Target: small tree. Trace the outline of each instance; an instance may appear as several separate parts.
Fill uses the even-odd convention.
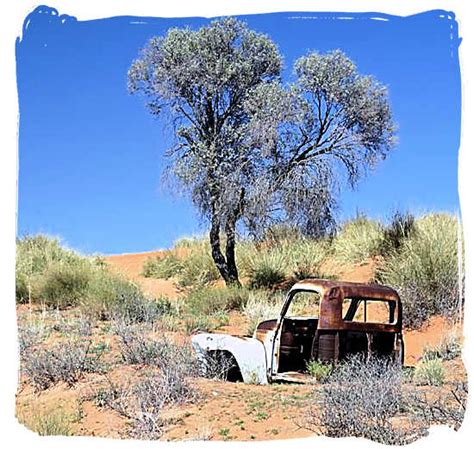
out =
[[[209,220],[212,256],[226,284],[239,283],[235,254],[235,240],[238,223],[257,236],[276,221],[296,225],[307,235],[321,235],[334,227],[335,198],[342,180],[347,178],[351,186],[392,147],[394,131],[386,88],[370,77],[359,75],[353,63],[339,50],[323,55],[312,53],[295,61],[296,82],[284,86],[281,80],[282,58],[275,43],[267,36],[249,29],[244,23],[233,18],[214,21],[198,30],[172,28],[164,37],[153,37],[129,70],[129,88],[132,93],[141,92],[148,100],[148,106],[152,114],[166,114],[174,119],[176,143],[168,152],[170,172],[189,192],[200,213]],[[221,242],[221,233],[225,234],[225,242]]]

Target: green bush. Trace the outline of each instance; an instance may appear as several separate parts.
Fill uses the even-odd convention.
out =
[[[224,312],[232,310],[240,310],[245,304],[247,302],[249,293],[247,289],[238,287],[228,288],[218,288],[202,287],[191,290],[187,296],[184,305],[185,311],[193,315],[210,315],[220,312]]]
[[[59,239],[39,234],[35,236],[28,236],[18,239],[16,245],[16,298],[17,302],[22,303],[30,301],[35,302],[37,299],[39,284],[47,271],[49,271],[53,281],[60,283],[64,282],[75,291],[77,289],[70,285],[76,282],[70,278],[74,276],[67,267],[79,267],[83,274],[84,266],[82,257],[70,250],[63,248],[60,243]]]
[[[416,230],[415,222],[415,218],[412,213],[396,211],[392,216],[389,224],[383,228],[383,234],[378,253],[385,256],[389,255],[393,252],[398,251],[406,240],[413,236]]]
[[[286,276],[288,262],[285,258],[284,254],[280,251],[265,250],[256,254],[253,259],[248,271],[249,283],[250,288],[256,289],[261,288],[271,288],[276,286],[284,281]]]
[[[101,318],[109,318],[118,314],[132,321],[146,321],[164,313],[160,308],[170,306],[151,302],[146,298],[140,288],[122,277],[111,273],[101,259],[96,257],[85,257],[71,250],[61,247],[59,240],[41,235],[31,237],[29,236],[17,240],[16,278],[16,297],[18,302],[26,302],[39,303],[49,307],[62,308],[70,306],[79,306],[86,315]]]
[[[163,256],[159,256],[147,259],[144,264],[143,269],[143,276],[161,279],[168,279],[178,275],[182,269],[182,261],[175,255],[171,252],[167,251]]]
[[[189,253],[182,260],[182,267],[179,274],[179,284],[184,287],[189,286],[202,286],[210,283],[216,280],[220,279],[220,274],[211,255],[210,245],[207,242],[201,241],[189,248]]]
[[[89,262],[84,263],[64,264],[56,263],[48,267],[45,271],[42,276],[37,279],[33,290],[35,297],[40,298],[41,302],[46,305],[57,308],[63,308],[77,305],[87,294],[88,288],[94,274]]]
[[[415,231],[409,238],[405,239],[398,251],[391,253],[377,272],[376,277],[379,282],[390,285],[396,289],[401,296],[404,308],[404,322],[411,327],[416,327],[420,325],[429,317],[436,314],[451,316],[458,312],[463,299],[459,297],[464,291],[459,284],[458,249],[458,221],[453,215],[438,213],[424,216],[415,221]]]
[[[248,277],[250,286],[254,288],[271,288],[288,279],[298,280],[313,277],[329,277],[321,271],[321,265],[328,256],[330,248],[328,241],[320,239],[311,239],[299,237],[293,239],[281,240],[276,244],[260,248],[250,242],[240,242],[237,248],[237,260],[241,274]]]
[[[72,417],[64,412],[62,409],[57,409],[46,412],[35,412],[30,415],[19,414],[18,420],[28,428],[42,436],[60,435],[65,436],[71,436],[73,433],[71,426]]]
[[[355,218],[345,223],[333,242],[334,257],[341,262],[350,263],[359,263],[363,262],[377,254],[383,240],[383,227],[379,222],[367,218],[364,214],[360,214]]]
[[[317,382],[323,382],[327,380],[333,370],[333,365],[331,364],[323,363],[316,360],[309,360],[306,365],[306,369],[309,375],[313,377]]]
[[[413,378],[414,382],[419,385],[424,385],[439,386],[443,385],[445,377],[445,371],[442,362],[442,360],[438,358],[427,360],[422,361],[416,365]]]

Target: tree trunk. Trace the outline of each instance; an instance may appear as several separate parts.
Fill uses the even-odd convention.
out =
[[[238,271],[235,258],[235,234],[236,222],[235,218],[229,218],[226,223],[225,227],[226,239],[226,254],[227,268],[230,281],[232,285],[241,286],[238,275]]]
[[[214,215],[211,220],[210,239],[211,251],[212,257],[218,270],[225,282],[227,286],[242,286],[238,278],[238,272],[235,259],[235,220],[232,222],[227,221],[225,226],[226,238],[226,254],[225,258],[221,251],[220,230],[220,218]]]

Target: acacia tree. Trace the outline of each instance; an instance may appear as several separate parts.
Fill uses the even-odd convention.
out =
[[[189,192],[201,215],[210,220],[209,234],[212,256],[221,275],[228,285],[239,283],[235,254],[236,232],[239,224],[255,235],[260,235],[271,223],[282,222],[294,224],[306,234],[314,236],[326,233],[334,227],[334,212],[338,190],[345,180],[353,187],[361,176],[392,148],[394,141],[394,129],[386,88],[371,77],[358,74],[355,65],[340,50],[323,55],[313,52],[297,60],[294,67],[295,82],[284,85],[281,80],[282,58],[275,43],[267,36],[249,29],[244,23],[233,18],[214,21],[198,30],[173,28],[163,37],[153,37],[129,69],[129,91],[145,95],[152,115],[165,114],[173,119],[175,127],[175,145],[167,151],[170,172]]]

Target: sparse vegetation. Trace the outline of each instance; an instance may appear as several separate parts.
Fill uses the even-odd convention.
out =
[[[201,260],[210,246],[200,237],[179,241],[165,256],[168,265],[149,275],[172,278],[183,287],[178,298],[163,296],[149,299],[137,285],[109,271],[107,263],[99,258],[85,257],[61,247],[58,242],[43,236],[18,241],[22,248],[17,259],[17,300],[34,307],[21,306],[18,325],[22,380],[47,396],[53,385],[64,388],[80,383],[78,390],[100,376],[87,376],[91,372],[103,373],[111,367],[107,383],[97,387],[91,400],[94,407],[113,409],[127,422],[128,435],[141,439],[161,438],[171,422],[176,423],[182,418],[168,418],[169,408],[174,404],[202,399],[194,385],[208,380],[192,380],[196,375],[219,381],[233,376],[234,361],[226,354],[210,354],[206,372],[200,370],[189,347],[180,340],[183,334],[216,330],[237,316],[239,328],[243,315],[248,323],[247,333],[252,335],[258,322],[279,317],[284,297],[277,287],[305,277],[331,277],[323,271],[340,249],[342,232],[333,239],[308,239],[297,233],[284,231],[263,242],[237,241],[237,261],[246,287],[222,287],[214,284],[215,276],[206,274],[209,268],[215,269],[212,258]],[[410,442],[426,432],[429,424],[446,424],[458,428],[463,421],[467,391],[465,383],[451,380],[446,368],[461,354],[461,342],[456,332],[443,335],[436,346],[426,346],[416,368],[402,371],[392,362],[350,360],[335,367],[315,361],[307,362],[306,370],[319,384],[312,396],[307,390],[297,393],[278,391],[274,400],[285,406],[309,410],[309,428],[329,436],[362,436],[389,444]],[[389,223],[361,224],[375,230],[371,238],[356,240],[339,261],[349,264],[361,259],[364,252],[376,258],[377,280],[393,286],[403,295],[405,322],[419,324],[432,314],[451,316],[460,308],[459,302],[453,301],[453,288],[459,293],[457,273],[457,222],[452,216],[433,214],[414,219],[410,214],[395,213]],[[39,420],[29,410],[20,420],[41,434],[72,434],[75,428],[72,415],[47,413]],[[252,426],[265,422],[277,412],[260,401],[252,400],[261,404],[247,411]],[[240,438],[233,431],[245,430],[248,423],[233,426],[222,422],[220,429],[233,429],[228,435],[219,435],[218,426],[213,433],[224,439]],[[416,310],[417,302],[407,294],[406,284],[421,296],[421,310]],[[278,272],[275,278],[272,273],[255,276],[260,267],[270,267]],[[296,315],[308,304],[301,300],[291,312]],[[117,381],[115,370],[125,366],[125,378]],[[189,279],[183,277],[183,266],[188,266]],[[277,435],[271,428],[265,434]],[[396,282],[387,281],[389,273]],[[441,297],[447,290],[452,296]],[[186,263],[193,254],[191,265]]]
[[[452,331],[444,335],[443,335],[439,344],[433,347],[432,346],[428,346],[423,349],[423,355],[422,359],[426,361],[427,360],[439,359],[447,361],[447,360],[451,360],[461,355],[462,346],[458,336]]]

